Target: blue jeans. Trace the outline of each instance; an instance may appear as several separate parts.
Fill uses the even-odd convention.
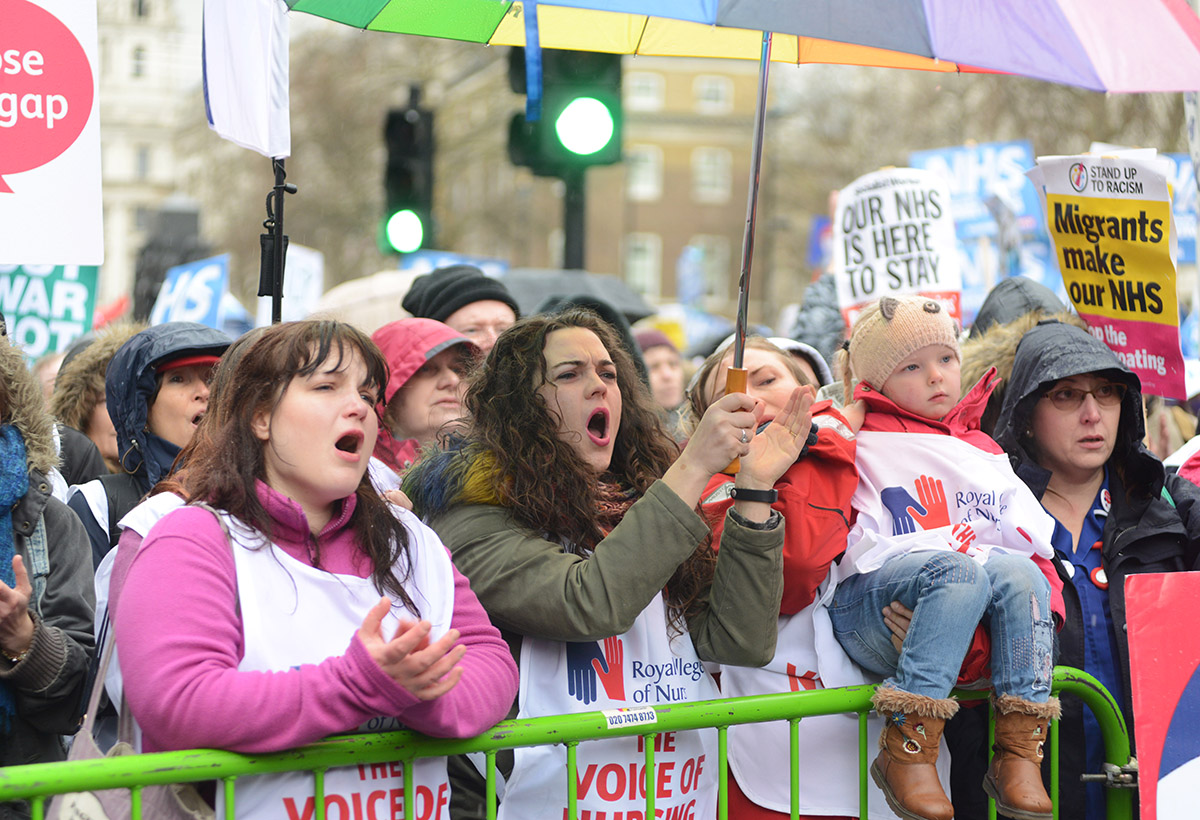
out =
[[[873,572],[853,576],[838,585],[829,609],[836,639],[857,664],[885,677],[885,683],[908,693],[945,699],[954,685],[977,624],[984,622],[991,635],[991,675],[996,696],[1006,694],[1034,702],[1045,702],[1049,697],[1053,660],[1053,627],[1051,618],[1049,582],[1031,559],[1020,555],[994,554],[984,566],[964,554],[947,551],[921,551],[895,557]],[[913,610],[911,625],[898,653],[880,611],[894,600]]]

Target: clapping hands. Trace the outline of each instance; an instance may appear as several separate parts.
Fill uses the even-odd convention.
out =
[[[379,667],[395,681],[421,700],[431,700],[451,690],[461,679],[464,670],[456,664],[465,656],[466,646],[455,645],[459,637],[459,630],[451,629],[437,641],[430,642],[431,623],[425,620],[415,622],[402,618],[394,635],[389,641],[382,633],[382,621],[391,608],[391,601],[385,596],[370,610],[357,633],[365,648]]]

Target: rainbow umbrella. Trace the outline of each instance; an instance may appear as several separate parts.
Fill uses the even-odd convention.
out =
[[[772,62],[847,64],[945,71],[978,70],[1013,74],[1105,92],[1157,92],[1197,90],[1200,81],[1200,21],[1183,0],[791,0],[542,0],[536,4],[541,47],[646,55],[760,59],[762,33],[773,32]],[[524,46],[526,3],[497,0],[286,0],[289,8],[361,28],[495,45]]]

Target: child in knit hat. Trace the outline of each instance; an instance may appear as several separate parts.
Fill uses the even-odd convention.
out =
[[[837,362],[848,397],[866,403],[865,419],[857,439],[856,463],[860,481],[851,503],[856,515],[829,608],[834,636],[859,666],[885,677],[873,700],[886,722],[871,773],[895,812],[908,820],[951,820],[954,812],[934,769],[943,725],[959,708],[949,691],[957,684],[976,680],[988,661],[996,715],[994,758],[983,784],[1002,814],[1026,820],[1050,820],[1051,803],[1042,784],[1040,769],[1048,721],[1059,714],[1058,700],[1050,696],[1053,650],[1052,609],[1062,612],[1061,585],[1049,562],[1054,522],[1012,470],[1001,448],[979,429],[979,419],[995,381],[993,369],[960,400],[960,356],[957,325],[940,303],[922,296],[885,297],[861,313]]]

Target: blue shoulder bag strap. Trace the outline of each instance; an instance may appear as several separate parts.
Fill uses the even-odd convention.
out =
[[[26,541],[27,549],[27,557],[30,567],[31,582],[33,590],[32,601],[34,613],[41,620],[40,602],[44,594],[50,569],[47,546],[47,537],[44,516],[39,515],[34,532]]]

